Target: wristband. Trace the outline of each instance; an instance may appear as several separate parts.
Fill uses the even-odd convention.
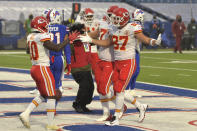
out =
[[[153,46],[153,41],[156,39],[151,39],[150,41],[150,45]]]

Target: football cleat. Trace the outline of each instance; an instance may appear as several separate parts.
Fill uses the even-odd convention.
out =
[[[55,130],[62,131],[61,128],[56,125],[46,125],[46,130],[51,131],[49,130],[54,130],[57,131]]]
[[[95,121],[99,121],[97,122],[105,121],[110,121],[112,119],[112,115],[111,114],[109,115],[104,115],[100,118]]]
[[[123,116],[123,114],[127,111],[127,107],[126,104],[124,104],[122,109],[121,110],[119,117],[120,120]]]
[[[31,94],[39,94],[39,91],[36,89],[33,90],[28,92]]]
[[[30,128],[29,117],[29,115],[26,115],[24,112],[20,114],[19,117],[21,121],[26,128]]]
[[[119,119],[115,116],[113,116],[111,120],[106,122],[105,125],[110,126],[120,125],[119,124]]]
[[[138,108],[139,113],[139,117],[138,122],[141,122],[139,123],[143,122],[143,121],[145,117],[146,110],[148,109],[148,105],[146,104],[142,104],[142,107],[140,108]]]

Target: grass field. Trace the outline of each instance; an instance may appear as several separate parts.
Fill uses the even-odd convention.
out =
[[[141,71],[137,81],[147,82],[151,83],[167,85],[172,86],[176,86],[185,88],[196,89],[197,91],[197,51],[191,51],[185,52],[182,54],[176,54],[171,52],[173,51],[165,51],[157,50],[153,51],[149,50],[151,51],[142,51],[141,54],[141,61],[140,65],[141,67]],[[31,68],[31,64],[30,59],[28,54],[25,54],[25,51],[16,51],[20,53],[17,54],[12,51],[7,52],[9,53],[5,53],[5,51],[0,51],[0,60],[1,58],[0,65],[2,67],[8,67],[25,69],[29,69]]]

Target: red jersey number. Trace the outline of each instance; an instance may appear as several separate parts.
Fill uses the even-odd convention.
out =
[[[104,35],[107,33],[107,29],[101,29],[101,30],[100,34],[101,32],[100,39],[101,40],[102,40]]]
[[[38,60],[39,56],[38,52],[37,43],[34,41],[29,41],[28,43],[30,50],[30,54],[31,60]]]
[[[128,42],[128,36],[118,36],[120,37],[116,36],[112,36],[114,47],[115,50],[122,50],[123,51],[127,49],[125,48]],[[122,45],[121,45],[117,42],[122,41],[123,39],[123,41]]]

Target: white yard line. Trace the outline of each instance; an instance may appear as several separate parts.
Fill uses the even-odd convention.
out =
[[[154,74],[150,74],[150,76],[157,77],[161,75]]]
[[[193,89],[191,89],[180,87],[167,85],[158,84],[146,82],[138,81],[136,82],[146,84],[152,85],[163,86],[173,88],[175,88],[187,90],[197,91],[197,90]]]
[[[193,62],[197,62],[197,60],[189,60],[185,59],[187,60],[181,59],[173,59],[167,58],[153,57],[148,57],[140,56],[143,58],[154,59],[158,60],[156,59],[162,60],[175,61],[180,61]]]
[[[17,55],[17,56],[13,54],[1,54],[1,56],[7,56],[12,57],[23,58],[27,58],[27,56],[25,56]]]
[[[10,69],[14,69],[23,70],[30,70],[28,69],[23,69],[17,68],[5,67],[1,67],[0,65],[0,68]]]
[[[182,74],[178,74],[179,76],[183,76],[188,77],[192,75]]]
[[[171,51],[140,51],[141,54],[162,54],[166,53],[173,54],[174,53],[173,50]],[[197,51],[183,51],[183,53],[188,54],[190,54],[197,53]]]
[[[170,70],[168,69],[173,70],[187,71],[192,71],[193,73],[193,71],[197,72],[197,70],[190,69],[176,68],[171,68],[165,67],[161,67],[147,66],[141,66],[139,67],[146,68],[150,68],[161,69]]]
[[[26,52],[0,52],[0,54],[26,54]]]

